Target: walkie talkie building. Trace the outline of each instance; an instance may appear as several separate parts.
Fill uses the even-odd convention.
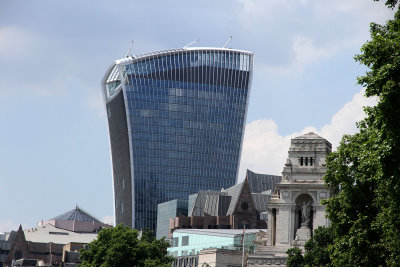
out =
[[[252,76],[253,54],[245,51],[221,48],[194,48],[190,47],[128,57],[114,62],[107,71],[102,81],[102,88],[107,110],[113,173],[115,219],[117,224],[122,223],[137,229],[149,228],[154,230],[156,226],[157,204],[174,199],[182,199],[201,190],[216,190],[234,185],[237,178],[247,107]]]

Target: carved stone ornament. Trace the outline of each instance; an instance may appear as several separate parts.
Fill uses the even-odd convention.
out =
[[[260,231],[256,234],[256,238],[251,242],[254,244],[256,244],[260,246],[267,246],[267,233],[261,230],[258,230]]]
[[[279,199],[280,197],[280,190],[277,188],[276,188],[273,195],[270,197],[274,199]]]
[[[275,265],[279,265],[286,266],[287,262],[287,258],[281,258],[277,257],[273,258],[261,258],[256,257],[258,258],[249,258],[247,262],[247,266],[262,266]]]

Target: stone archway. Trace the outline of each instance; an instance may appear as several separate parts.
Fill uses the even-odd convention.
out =
[[[313,210],[314,202],[313,197],[308,194],[304,193],[297,196],[297,197],[295,201],[296,206],[295,225],[294,234],[295,234],[294,238],[297,239],[299,238],[299,232],[300,228],[303,233],[308,232],[305,234],[311,236],[313,228],[313,220],[314,214]],[[304,234],[303,236],[303,240],[305,238]]]

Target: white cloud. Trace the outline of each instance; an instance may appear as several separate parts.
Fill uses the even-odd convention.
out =
[[[285,162],[290,144],[290,140],[295,137],[310,132],[314,132],[332,143],[334,149],[337,147],[343,134],[351,134],[356,132],[356,128],[355,123],[363,118],[365,114],[363,110],[363,106],[371,106],[376,104],[376,99],[364,97],[364,90],[361,90],[359,93],[355,94],[352,100],[344,105],[332,118],[329,124],[325,125],[319,130],[311,126],[306,127],[300,131],[285,136],[279,135],[277,124],[272,120],[263,119],[254,121],[246,125],[246,128],[243,142],[242,155],[239,173],[239,181],[244,180],[246,169],[249,169],[257,173],[280,175]]]
[[[393,16],[394,11],[387,8],[382,2],[378,3],[371,1],[366,2],[365,0],[354,0],[350,1],[346,0],[337,0],[333,1],[329,0],[325,0],[321,1],[314,1],[313,6],[315,14],[321,19],[333,19],[337,18],[337,14],[346,14],[350,15],[355,18],[353,21],[359,25],[368,25],[372,21],[379,23],[384,23],[389,17]]]
[[[350,134],[355,133],[357,129],[355,123],[361,120],[366,116],[363,110],[363,106],[374,106],[377,102],[377,98],[368,98],[364,97],[364,90],[361,90],[360,92],[354,95],[352,100],[344,105],[332,118],[330,123],[322,127],[317,133],[327,139],[331,142],[334,149],[338,146],[340,141],[343,134]]]
[[[101,221],[104,223],[114,226],[115,224],[115,220],[114,216],[104,216]]]
[[[350,47],[356,43],[355,39],[351,39],[343,40],[337,43],[330,43],[325,46],[316,46],[313,40],[309,37],[302,35],[297,35],[293,37],[291,48],[294,55],[292,59],[288,65],[279,66],[273,65],[264,65],[260,64],[260,68],[264,71],[268,72],[272,74],[277,74],[298,73],[303,71],[306,66],[314,62],[316,62],[322,59],[327,59],[331,57],[340,50],[347,47]],[[356,36],[354,38],[358,39]]]
[[[358,51],[359,47],[369,38],[369,23],[373,21],[382,23],[393,17],[393,11],[385,7],[384,3],[368,2],[361,0],[320,0],[316,1],[280,0],[263,1],[259,0],[238,0],[240,8],[236,11],[240,21],[240,26],[246,31],[242,34],[256,36],[263,45],[262,49],[274,49],[274,53],[269,55],[269,60],[264,62],[256,62],[259,68],[271,74],[285,74],[302,72],[309,64],[333,57],[347,50]],[[280,42],[280,46],[270,45]],[[278,24],[281,31],[276,31]]]

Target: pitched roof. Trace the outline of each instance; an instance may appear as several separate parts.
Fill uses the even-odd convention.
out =
[[[189,210],[188,215],[189,217],[194,216],[204,216],[204,210],[207,200],[206,201],[207,196],[214,195],[219,195],[224,194],[218,191],[207,191],[201,190],[197,192],[199,193],[193,194],[188,198],[193,199],[193,204],[190,203],[191,201],[189,200]],[[208,207],[207,210],[210,210],[210,207]]]
[[[102,223],[102,222],[93,216],[88,213],[77,206],[76,207],[76,208],[63,214],[57,216],[51,219],[53,220],[72,221],[89,222],[93,222]]]
[[[275,189],[275,185],[281,181],[283,177],[274,175],[258,174],[247,169],[246,180],[227,189],[222,189],[220,192],[216,191],[198,191],[198,193],[194,194],[189,197],[189,209],[188,216],[204,216],[204,214],[212,216],[224,215],[226,216],[231,214],[234,212],[245,183],[248,183],[255,207],[259,212],[266,211],[271,192]]]
[[[275,185],[280,182],[281,182],[282,178],[282,176],[271,175],[265,174],[261,174],[255,173],[249,170],[247,170],[246,175],[250,188],[251,193],[260,193],[269,194],[275,189]]]
[[[226,192],[231,198],[230,204],[227,212],[226,215],[228,215],[232,214],[235,210],[241,191],[242,193],[243,186],[246,180],[245,181],[241,183],[231,187],[225,190],[224,192]]]
[[[262,212],[267,211],[268,204],[270,197],[270,195],[259,193],[252,193],[251,196],[252,194],[253,203],[255,207],[258,212]]]

